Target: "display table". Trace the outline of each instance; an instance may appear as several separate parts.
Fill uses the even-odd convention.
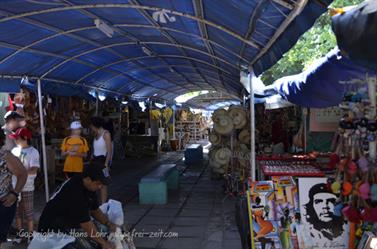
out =
[[[158,152],[158,136],[135,135],[134,135],[129,135],[131,136],[126,136],[122,137],[122,142],[127,150],[125,152],[126,156],[134,157],[151,156],[157,156]]]
[[[305,177],[324,177],[325,173],[319,168],[314,159],[307,157],[278,157],[257,157],[258,164],[264,177],[279,176]]]
[[[282,166],[278,165],[266,165],[261,167],[264,175],[267,176],[283,176],[304,177],[324,177],[325,175],[324,173],[314,166],[310,165],[286,165]]]

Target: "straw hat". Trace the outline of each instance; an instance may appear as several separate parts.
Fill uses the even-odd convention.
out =
[[[214,168],[214,172],[221,174],[224,174],[225,172],[225,168]]]
[[[213,160],[212,160],[210,162],[210,166],[215,169],[218,168],[220,168],[224,166],[219,164],[215,161]]]
[[[221,142],[221,136],[217,134],[213,133],[209,135],[209,141],[210,141],[212,145],[219,145]]]
[[[228,148],[224,147],[217,150],[214,155],[214,161],[219,164],[222,165],[227,165],[229,162],[231,158],[232,154],[231,150]]]
[[[217,116],[227,115],[227,111],[224,109],[218,109],[214,111],[212,115],[212,119],[216,119]]]
[[[242,143],[246,144],[250,144],[250,140],[251,136],[250,138],[251,135],[249,130],[247,129],[245,129],[241,131],[238,137],[239,141]]]
[[[244,127],[247,123],[247,114],[245,110],[245,109],[240,106],[231,106],[228,111],[228,115],[232,118],[235,130],[236,129],[240,129]]]
[[[236,152],[238,158],[238,162],[241,164],[239,165],[246,167],[248,165],[250,158],[250,151],[246,145],[245,144],[241,144],[237,147]]]
[[[214,130],[219,134],[224,135],[228,135],[232,132],[233,128],[234,128],[232,119],[227,115],[216,115],[216,118],[212,121],[214,121]]]

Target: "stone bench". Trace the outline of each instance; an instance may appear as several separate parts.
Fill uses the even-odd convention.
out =
[[[139,183],[139,200],[140,204],[166,204],[168,200],[168,189],[178,189],[179,181],[179,173],[177,169],[176,164],[163,164],[142,178]]]

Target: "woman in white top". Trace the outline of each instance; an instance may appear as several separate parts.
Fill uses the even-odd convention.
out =
[[[103,119],[99,117],[93,117],[91,120],[91,128],[93,131],[95,136],[93,142],[93,152],[92,157],[93,161],[98,162],[104,165],[104,169],[106,173],[105,175],[109,177],[109,169],[112,159],[112,154],[113,149],[110,132],[104,129],[104,125],[105,123]],[[105,185],[101,190],[101,202],[103,203],[107,202],[108,194],[107,188]]]

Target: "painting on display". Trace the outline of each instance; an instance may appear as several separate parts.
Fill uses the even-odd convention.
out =
[[[279,236],[279,222],[275,220],[276,215],[274,205],[275,207],[275,198],[274,185],[272,181],[260,181],[256,182],[249,182],[250,192],[250,204],[252,220],[252,226],[253,230],[252,237],[254,246],[253,249],[280,249],[282,248]]]
[[[348,227],[343,217],[334,215],[336,202],[338,197],[329,190],[327,183],[327,178],[299,178],[298,184],[299,188],[299,201],[300,205],[301,221],[298,226],[297,233],[299,245],[299,249],[324,249],[328,248],[335,249],[344,249],[348,248]]]
[[[300,215],[298,193],[297,184],[291,176],[273,176],[272,180],[274,184],[275,192],[275,201],[274,206],[275,210],[274,214],[275,214],[274,220],[279,221],[279,235],[282,246],[283,249],[298,249],[297,229],[300,219]]]

